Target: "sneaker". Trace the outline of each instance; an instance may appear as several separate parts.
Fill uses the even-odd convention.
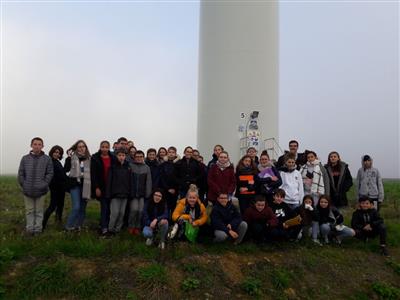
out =
[[[323,246],[319,240],[317,239],[312,239],[312,242],[319,246]]]
[[[153,239],[151,238],[147,238],[146,240],[146,244],[145,242],[146,246],[151,246],[153,243]]]
[[[164,250],[165,248],[165,242],[160,242],[158,248],[159,246],[160,250]]]
[[[324,243],[327,244],[329,244],[329,238],[327,237],[324,238]]]
[[[385,245],[381,245],[381,255],[388,257],[389,255],[389,253],[386,246]]]
[[[168,234],[168,239],[173,239],[176,235],[178,231],[178,225],[177,223],[175,224],[174,225],[172,229]]]
[[[302,236],[302,232],[301,230],[297,236],[296,241],[300,241],[301,240],[303,235]]]

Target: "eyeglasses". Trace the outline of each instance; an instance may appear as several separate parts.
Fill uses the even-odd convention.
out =
[[[154,196],[158,197],[162,197],[162,195],[160,194],[155,193]]]

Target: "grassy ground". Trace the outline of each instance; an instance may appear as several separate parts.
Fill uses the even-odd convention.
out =
[[[209,242],[194,245],[186,243],[169,244],[163,253],[154,247],[146,247],[142,237],[132,237],[125,233],[110,240],[99,239],[96,233],[99,207],[95,200],[88,204],[87,229],[79,234],[65,234],[57,227],[52,216],[47,229],[40,237],[28,238],[21,236],[24,226],[24,207],[21,193],[14,177],[0,177],[0,298],[7,299],[214,299],[223,298],[235,299],[400,299],[400,181],[385,181],[386,200],[382,208],[382,213],[388,228],[388,241],[391,258],[384,258],[378,254],[378,241],[374,240],[366,244],[356,240],[345,241],[343,246],[316,247],[306,240],[299,243],[287,243],[268,245],[258,245],[248,242],[234,248],[231,244],[214,245]],[[346,222],[350,221],[352,207],[344,211]],[[353,190],[349,197],[354,199]]]

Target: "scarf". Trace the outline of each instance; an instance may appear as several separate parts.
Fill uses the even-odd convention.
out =
[[[71,169],[69,175],[69,177],[74,178],[76,178],[79,183],[81,183],[82,178],[83,179],[83,183],[82,196],[83,199],[90,199],[91,189],[90,163],[90,159],[82,155],[80,155],[76,153],[74,153],[71,158]],[[80,161],[79,158],[84,158],[84,160]]]
[[[311,194],[324,194],[325,192],[325,187],[323,179],[323,173],[322,175],[321,165],[319,160],[314,160],[312,163],[308,162],[303,166],[301,170],[302,178],[304,179],[308,178],[306,174],[312,170],[312,178],[311,176],[312,181],[310,189]]]
[[[227,168],[231,165],[230,161],[229,160],[224,164],[223,164],[218,161],[217,160],[216,164],[220,169],[222,171]]]

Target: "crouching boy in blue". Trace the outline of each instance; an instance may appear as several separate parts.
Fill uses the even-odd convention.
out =
[[[352,228],[354,229],[356,234],[356,238],[366,240],[367,238],[374,237],[379,235],[380,239],[380,243],[381,251],[382,255],[388,256],[388,253],[386,245],[386,228],[383,220],[379,215],[377,211],[374,207],[373,200],[365,197],[359,199],[359,208],[353,213],[351,223]]]
[[[220,194],[217,199],[218,202],[213,207],[211,215],[211,223],[214,230],[214,236],[215,234],[214,242],[221,242],[225,241],[229,237],[233,239],[235,244],[241,243],[246,233],[247,229],[247,223],[243,221],[239,212],[229,199],[227,194]]]

